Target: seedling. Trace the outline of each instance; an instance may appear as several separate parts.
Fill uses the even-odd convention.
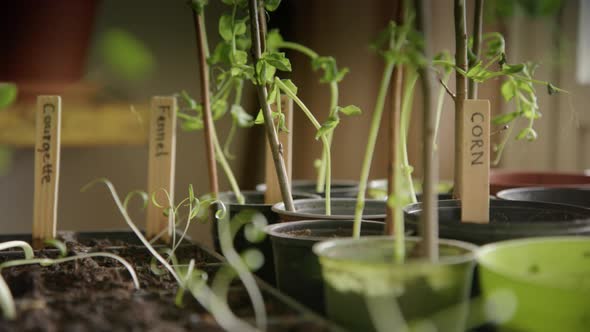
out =
[[[170,273],[176,281],[179,287],[176,303],[180,305],[183,293],[187,291],[206,309],[213,315],[222,328],[229,330],[249,331],[264,330],[266,325],[266,314],[262,296],[250,269],[260,267],[262,263],[261,254],[250,251],[243,253],[241,257],[233,247],[233,239],[241,227],[247,224],[252,226],[247,228],[246,234],[250,234],[251,239],[261,239],[261,229],[265,224],[264,218],[238,218],[230,223],[225,207],[221,201],[214,199],[202,201],[195,197],[191,186],[189,189],[189,196],[174,207],[170,202],[163,204],[154,200],[151,202],[162,208],[163,212],[172,216],[171,221],[176,234],[176,222],[181,207],[188,207],[186,226],[177,241],[177,236],[173,234],[172,247],[159,253],[144,236],[129,216],[128,205],[133,197],[140,198],[144,206],[150,201],[147,193],[139,191],[130,192],[122,202],[111,182],[105,179],[98,179],[83,187],[83,192],[98,182],[106,185],[119,211],[127,224],[149,251],[153,257],[164,269],[160,269],[154,260],[151,265],[151,269],[155,274]],[[206,284],[207,273],[196,268],[194,259],[190,260],[187,266],[179,263],[175,256],[175,251],[187,232],[190,223],[202,213],[207,214],[212,203],[219,207],[215,214],[217,220],[222,253],[228,262],[228,266],[221,269],[216,275],[211,288]],[[235,316],[227,304],[227,291],[230,283],[237,275],[243,283],[250,297],[255,312],[257,329]]]
[[[10,260],[0,264],[0,271],[5,268],[27,265],[32,265],[37,264],[42,266],[46,266],[58,264],[89,258],[109,258],[117,261],[122,264],[129,273],[136,289],[140,289],[140,284],[134,269],[126,260],[121,257],[111,253],[102,252],[90,253],[83,253],[72,256],[65,257],[65,244],[54,239],[48,242],[49,245],[53,245],[60,250],[60,258],[55,259],[45,258],[34,258],[34,253],[32,248],[28,243],[21,241],[11,241],[0,243],[0,251],[13,248],[20,248],[23,250],[25,259]],[[13,297],[11,292],[3,277],[0,274],[0,307],[2,310],[4,318],[10,320],[16,319],[16,309]]]
[[[270,51],[274,51],[284,49],[296,51],[310,58],[313,71],[322,70],[323,74],[319,83],[328,84],[330,89],[330,106],[328,119],[321,127],[317,134],[316,139],[323,133],[326,133],[326,138],[330,148],[332,143],[334,130],[340,120],[339,113],[346,115],[358,115],[362,112],[357,106],[351,105],[341,107],[338,105],[339,93],[338,83],[341,82],[349,71],[349,68],[338,69],[336,61],[332,56],[321,56],[313,50],[301,44],[289,41],[285,41],[278,30],[271,30],[267,37],[267,47]],[[321,159],[315,160],[315,165],[318,170],[316,190],[319,194],[323,192],[330,186],[326,186],[326,181],[330,173],[329,164],[329,150],[323,149]]]

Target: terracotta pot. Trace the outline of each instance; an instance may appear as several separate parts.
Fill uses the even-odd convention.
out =
[[[47,1],[25,0],[3,1],[0,7],[0,39],[3,45],[3,50],[0,54],[0,79],[4,81],[14,81],[20,84],[58,83],[65,84],[80,80],[84,74],[90,39],[94,26],[94,21],[98,0],[57,0]]]
[[[490,173],[490,193],[493,195],[502,190],[523,187],[559,187],[586,186],[590,187],[590,175],[585,175],[581,173],[541,172],[511,171],[497,171],[495,170]]]

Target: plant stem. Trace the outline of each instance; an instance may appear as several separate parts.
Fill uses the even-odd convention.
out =
[[[380,86],[372,119],[366,148],[362,166],[359,187],[359,192],[357,198],[353,230],[353,237],[358,238],[360,237],[361,225],[361,220],[365,204],[365,197],[368,179],[374,152],[375,146],[383,112],[385,100],[389,86],[393,70],[395,64],[393,60],[386,59],[384,71]]]
[[[324,191],[326,181],[327,167],[326,162],[328,157],[324,149],[322,156],[320,167],[318,171],[318,175],[316,191],[320,193]],[[330,92],[331,96],[330,101],[330,115],[332,115],[338,105],[338,100],[339,96],[338,87],[336,82],[330,82]],[[332,130],[327,134],[328,144],[331,152],[331,146],[333,139],[333,135],[334,131]],[[326,190],[332,190],[330,189],[326,187]]]
[[[262,84],[257,84],[257,91],[260,105],[262,109],[266,133],[272,155],[283,200],[288,211],[293,211],[294,207],[291,193],[291,189],[283,157],[280,150],[278,136],[276,132],[271,109],[267,101],[268,93],[266,86]],[[253,57],[257,63],[260,59],[262,54],[261,43],[261,39],[258,16],[258,0],[249,0],[250,20]]]
[[[436,125],[436,118],[433,109],[432,83],[433,79],[431,72],[427,67],[423,66],[418,69],[421,77],[421,84],[423,95],[423,140],[424,144],[423,151],[423,179],[422,204],[423,208],[420,223],[420,232],[423,255],[431,261],[436,261],[438,258],[438,212],[437,193],[436,188],[438,180],[438,160],[436,152],[434,150],[434,137]],[[424,39],[424,45],[423,52],[426,59],[430,59],[430,42],[429,38],[430,32],[430,27],[429,22],[431,5],[429,0],[416,0],[416,19],[417,29],[422,32]]]
[[[472,51],[473,55],[473,59],[469,61],[469,69],[476,64],[479,57],[481,46],[482,34],[483,16],[484,4],[484,0],[475,0],[474,24],[473,27],[473,46]],[[468,99],[477,99],[478,92],[477,87],[477,83],[473,80],[469,80],[468,84]]]
[[[234,175],[225,156],[218,139],[214,126],[212,131],[213,141],[217,162],[218,161],[222,167],[223,171],[224,171],[232,189],[236,197],[238,204],[245,204],[245,199],[241,192]]]
[[[455,152],[454,159],[455,163],[454,170],[454,183],[453,198],[460,198],[460,189],[462,184],[461,149],[463,136],[460,129],[462,121],[464,100],[466,99],[466,78],[456,69],[456,83],[455,110]],[[466,19],[465,0],[454,0],[454,4],[455,38],[456,42],[455,53],[455,63],[457,68],[467,73],[467,36],[465,23]]]
[[[442,85],[439,91],[437,102],[436,111],[436,123],[433,141],[435,151],[438,149],[437,140],[440,123],[441,116],[444,103],[444,97],[446,93],[446,89],[445,87],[449,80],[450,76],[450,72],[445,74],[443,78],[441,79]]]
[[[397,263],[402,263],[405,257],[404,221],[403,208],[400,203],[402,187],[401,162],[401,122],[400,118],[402,103],[403,67],[398,64],[394,69],[393,74],[392,89],[392,102],[393,106],[390,115],[389,138],[390,149],[389,153],[388,176],[388,196],[389,198],[387,206],[386,235],[395,235],[395,244],[394,256]]]
[[[325,207],[326,215],[331,215],[331,192],[330,188],[331,184],[331,166],[330,143],[326,135],[322,135],[320,138],[323,144],[323,152],[326,157],[326,166],[325,170],[326,174],[325,189]],[[281,91],[282,91],[298,105],[310,121],[317,131],[321,128],[321,124],[317,120],[312,113],[296,94],[295,94],[279,79],[275,77],[275,82]]]
[[[321,193],[331,190],[331,186],[326,186],[327,173],[331,173],[327,165],[327,158],[329,158],[324,149],[322,153],[321,162],[318,171],[318,177],[316,183],[316,192]],[[276,46],[280,49],[289,49],[297,51],[308,56],[312,61],[320,56],[315,51],[303,45],[296,43],[283,41]],[[329,115],[332,115],[338,105],[339,91],[337,82],[330,82],[330,108]],[[333,131],[330,131],[327,137],[330,149],[331,147],[333,136]]]
[[[417,203],[417,199],[412,177],[413,168],[409,162],[408,147],[408,143],[407,143],[409,131],[411,116],[413,108],[413,101],[415,86],[419,76],[413,69],[409,69],[410,74],[408,79],[404,88],[401,113],[400,118],[400,147],[402,160],[401,161],[401,171],[406,179],[407,187],[408,185],[409,197],[412,203]]]
[[[211,195],[216,199],[219,193],[217,168],[213,143],[213,122],[211,112],[209,81],[209,71],[207,61],[208,49],[203,16],[205,14],[199,14],[193,10],[193,14],[197,38],[199,65],[200,63],[200,71],[201,95],[203,107],[204,131],[210,188]]]

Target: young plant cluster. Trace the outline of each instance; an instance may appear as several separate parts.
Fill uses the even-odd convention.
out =
[[[209,55],[209,45],[204,45],[213,83],[210,91],[212,116],[213,120],[219,120],[227,113],[231,114],[232,126],[222,149],[215,131],[213,136],[216,158],[221,165],[239,202],[243,204],[243,198],[227,160],[233,157],[230,150],[231,143],[238,128],[248,128],[255,124],[265,124],[262,108],[255,117],[246,112],[242,104],[242,93],[247,84],[268,88],[265,103],[261,108],[274,106],[270,113],[277,133],[286,131],[285,116],[281,107],[281,96],[287,96],[297,104],[317,131],[316,138],[322,141],[323,146],[321,159],[314,164],[318,167],[318,179],[317,192],[326,192],[326,211],[330,215],[330,195],[331,179],[330,149],[334,130],[340,122],[340,115],[360,115],[360,109],[354,105],[338,106],[338,84],[348,72],[347,68],[339,70],[333,57],[319,55],[314,51],[300,44],[283,40],[278,30],[271,30],[263,41],[264,47],[258,60],[248,55],[252,52],[252,35],[247,25],[251,23],[247,1],[233,0],[225,0],[222,2],[230,7],[230,11],[219,18],[218,33],[221,39]],[[322,70],[323,74],[320,81],[330,86],[330,110],[327,120],[322,124],[297,95],[298,88],[290,79],[283,79],[278,76],[278,72],[292,72],[292,64],[282,49],[297,51],[309,56],[314,70]],[[189,130],[199,130],[204,127],[203,114],[203,105],[190,97],[187,93],[183,92],[181,96],[185,106],[178,115],[182,122],[182,128]],[[204,16],[206,1],[192,1],[192,7],[198,15]],[[272,12],[278,8],[280,1],[265,1],[263,5],[265,11]]]

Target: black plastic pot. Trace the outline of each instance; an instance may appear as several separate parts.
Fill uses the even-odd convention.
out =
[[[335,198],[331,200],[331,206],[332,212],[330,216],[325,215],[325,199],[302,199],[294,201],[295,211],[287,211],[283,202],[276,204],[271,209],[280,216],[281,221],[319,220],[317,219],[328,220],[350,220],[354,219],[354,214],[356,203],[356,199],[348,198]],[[386,217],[386,202],[382,200],[368,199],[365,202],[365,206],[362,219],[367,220],[380,221],[384,221]]]
[[[338,198],[349,197],[356,197],[358,192],[358,182],[351,180],[332,180],[331,187],[331,197]],[[312,180],[292,180],[292,189],[294,193],[305,193],[317,195],[324,197],[325,195],[324,193],[320,193],[316,191],[316,187],[317,183]],[[255,190],[264,192],[266,189],[266,184],[258,184]]]
[[[504,190],[497,193],[497,197],[501,199],[510,200],[531,201],[553,203],[578,206],[586,208],[590,208],[590,188],[556,188],[534,187],[528,187],[526,188],[517,188]]]
[[[223,192],[219,194],[219,199],[225,204],[228,211],[230,220],[240,213],[248,213],[257,212],[263,215],[266,219],[268,224],[273,224],[279,221],[278,215],[272,211],[272,205],[268,204],[264,204],[264,192],[256,191],[242,191],[246,204],[238,204],[234,192]],[[260,278],[271,284],[275,283],[274,267],[271,243],[267,237],[262,243],[253,244],[246,240],[243,227],[234,238],[234,247],[239,253],[245,249],[254,247],[261,251],[265,258],[265,264],[256,273]],[[215,248],[219,252],[221,253],[218,235],[217,223],[212,221],[212,236]],[[298,199],[319,198],[319,196],[305,193],[298,193],[293,195],[293,199]]]
[[[320,313],[324,312],[324,298],[323,283],[319,261],[317,257],[312,251],[313,245],[321,241],[337,237],[352,237],[353,220],[307,220],[294,222],[284,223],[267,226],[266,231],[270,236],[273,250],[276,275],[276,282],[277,288],[312,309]],[[384,223],[372,221],[363,221],[361,236],[384,235]]]
[[[447,200],[439,202],[439,233],[441,238],[454,239],[469,242],[480,245],[493,242],[517,238],[547,236],[580,235],[590,235],[590,209],[558,204],[536,202],[497,200],[490,200],[490,224],[461,223],[460,200]],[[407,206],[404,210],[405,219],[408,229],[417,230],[422,207],[421,203]]]

